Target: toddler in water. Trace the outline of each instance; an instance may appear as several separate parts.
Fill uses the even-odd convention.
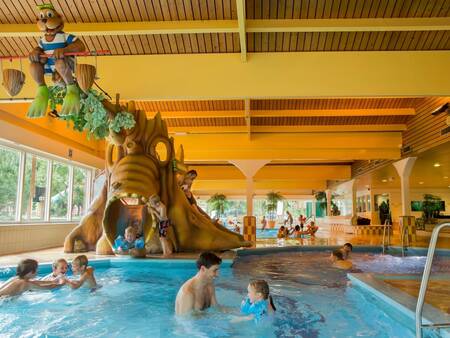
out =
[[[72,270],[74,275],[80,275],[80,279],[71,281],[67,280],[67,284],[68,283],[72,289],[77,289],[84,285],[92,289],[96,289],[98,286],[95,279],[94,274],[94,268],[89,266],[88,265],[88,259],[86,255],[78,255],[72,262]]]
[[[66,260],[62,258],[59,259],[54,261],[52,265],[52,273],[51,273],[40,279],[43,281],[56,281],[63,280],[66,278],[66,274],[68,270],[68,264]]]
[[[52,289],[60,286],[65,283],[65,280],[55,281],[45,281],[33,280],[36,276],[38,268],[38,261],[31,259],[25,259],[20,262],[17,267],[16,272],[16,276],[10,279],[2,285],[0,287],[0,297],[7,297],[19,295],[26,291],[34,289]]]
[[[274,312],[276,309],[273,302],[272,298],[269,293],[269,288],[268,283],[264,280],[251,280],[248,286],[248,296],[243,301],[241,305],[241,313],[246,316],[240,317],[232,321],[236,322],[240,321],[253,320],[257,323],[259,322],[271,312]]]
[[[118,236],[114,243],[113,247],[114,251],[118,254],[126,254],[130,253],[130,250],[135,249],[144,249],[144,242],[142,238],[136,239],[137,235],[137,231],[135,227],[129,226],[125,230],[125,237]]]

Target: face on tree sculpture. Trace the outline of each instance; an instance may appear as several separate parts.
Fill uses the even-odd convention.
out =
[[[39,10],[38,20],[37,21],[37,25],[40,31],[45,33],[47,35],[53,36],[59,32],[63,31],[64,23],[62,17],[53,9],[44,7]]]

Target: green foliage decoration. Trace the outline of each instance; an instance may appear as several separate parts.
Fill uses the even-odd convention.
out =
[[[88,138],[93,135],[97,139],[102,139],[109,135],[109,130],[112,130],[117,133],[121,131],[122,128],[126,129],[130,129],[134,127],[135,123],[134,117],[131,113],[122,111],[116,114],[114,118],[110,119],[107,112],[102,103],[104,99],[103,94],[96,91],[97,90],[90,89],[87,95],[81,93],[80,110],[78,114],[62,115],[59,118],[73,124],[73,129],[80,132],[87,131],[88,135]],[[51,110],[56,110],[57,106],[62,104],[65,94],[66,89],[64,87],[54,86],[49,87],[50,92],[49,105]]]

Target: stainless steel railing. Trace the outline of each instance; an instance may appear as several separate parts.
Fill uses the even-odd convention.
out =
[[[438,225],[434,228],[432,233],[428,250],[427,257],[422,278],[417,302],[415,315],[416,329],[416,338],[422,338],[422,327],[441,328],[450,327],[450,323],[426,324],[422,324],[422,314],[425,297],[429,280],[433,260],[439,233],[443,228],[450,226],[450,223],[443,223]]]
[[[383,227],[383,231],[382,250],[382,254],[384,255],[386,250],[388,250],[388,248],[390,245],[391,229],[391,225],[389,219],[386,219],[384,224]],[[387,237],[386,234],[386,230],[387,232]],[[387,242],[386,244],[386,240],[387,238]]]

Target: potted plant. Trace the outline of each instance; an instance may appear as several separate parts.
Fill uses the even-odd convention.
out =
[[[214,213],[214,217],[220,219],[223,215],[224,217],[225,210],[228,206],[228,202],[226,196],[222,194],[214,194],[212,197],[207,200],[208,208],[212,214],[213,213]]]
[[[422,217],[423,217],[425,223],[432,223],[432,219],[437,217],[439,215],[440,209],[441,199],[440,197],[429,194],[424,194],[424,198],[422,202],[422,209],[423,213]]]
[[[327,200],[326,193],[323,191],[319,191],[315,193],[315,198],[318,203],[315,205],[319,207],[320,211],[319,215],[326,215],[327,204]]]
[[[270,192],[266,195],[265,208],[268,215],[268,227],[270,228],[274,228],[275,224],[277,206],[278,202],[283,200],[283,196],[279,193],[275,192],[271,191],[273,192]]]

